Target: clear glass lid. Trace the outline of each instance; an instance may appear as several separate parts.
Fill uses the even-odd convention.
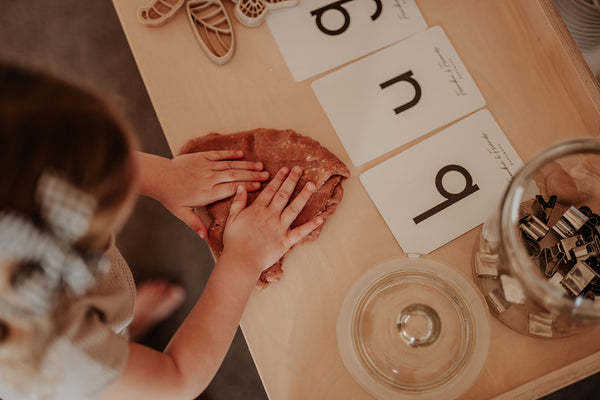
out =
[[[489,346],[489,323],[485,303],[473,286],[458,273],[449,267],[427,258],[411,255],[406,257],[389,260],[375,266],[356,281],[346,296],[339,313],[337,327],[338,345],[341,357],[352,376],[363,388],[379,399],[449,399],[458,397],[475,382],[486,360]]]

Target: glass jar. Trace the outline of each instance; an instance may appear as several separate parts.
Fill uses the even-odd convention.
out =
[[[509,327],[521,333],[537,337],[552,338],[566,336],[600,321],[600,234],[600,139],[586,138],[567,141],[554,145],[535,157],[515,174],[505,193],[498,210],[484,224],[473,254],[473,273],[475,281],[485,297],[492,314]]]

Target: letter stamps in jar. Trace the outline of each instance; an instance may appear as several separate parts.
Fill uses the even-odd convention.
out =
[[[300,81],[358,58],[426,29],[427,25],[414,0],[302,0],[297,6],[268,14],[267,22],[294,79]]]
[[[358,166],[479,109],[485,105],[485,100],[463,63],[440,27],[434,27],[312,82],[312,87],[336,132],[354,164]]]
[[[499,204],[501,197],[516,170],[522,166],[522,161],[488,110],[484,109],[462,120],[377,166],[363,173],[360,178],[369,195],[398,242],[405,252],[428,253],[481,224]]]

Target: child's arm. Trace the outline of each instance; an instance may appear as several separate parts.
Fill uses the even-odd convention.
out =
[[[235,195],[224,233],[224,249],[198,302],[172,339],[164,354],[135,343],[130,343],[130,354],[124,373],[104,397],[113,400],[139,398],[148,399],[192,399],[202,392],[210,382],[223,360],[232,340],[249,297],[253,291],[261,271],[273,264],[292,246],[311,232],[322,223],[322,218],[318,217],[290,231],[290,225],[303,208],[315,189],[314,184],[308,183],[297,197],[287,204],[302,173],[301,169],[296,168],[290,172],[286,169],[281,169],[273,179],[250,206],[246,207],[247,190],[241,185]]]
[[[239,184],[244,184],[247,190],[254,191],[260,189],[260,182],[268,180],[269,174],[263,170],[263,163],[257,162],[240,161],[243,156],[243,151],[224,150],[185,154],[169,159],[145,153],[138,152],[136,156],[140,175],[138,193],[157,199],[170,211],[194,230],[201,237],[205,239],[207,231],[205,225],[193,209],[232,196]]]

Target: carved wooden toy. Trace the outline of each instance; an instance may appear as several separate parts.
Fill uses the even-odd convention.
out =
[[[212,61],[220,65],[227,63],[232,57],[235,47],[235,38],[231,22],[224,6],[222,0],[152,0],[147,5],[138,9],[137,16],[139,21],[144,25],[154,27],[162,25],[175,15],[182,5],[187,1],[187,14],[193,31],[201,47]],[[234,13],[239,22],[248,27],[254,27],[261,24],[269,11],[296,6],[300,0],[232,0],[235,4]]]
[[[175,14],[186,0],[154,0],[147,5],[138,9],[137,17],[142,24],[150,26],[158,26],[163,24]]]
[[[231,22],[221,0],[192,0],[187,2],[187,14],[193,31],[200,45],[210,59],[217,64],[221,65],[227,63],[232,57],[235,47],[234,33]],[[186,0],[152,0],[149,4],[138,9],[138,20],[146,26],[156,27],[162,25],[175,15],[178,10],[182,7]]]
[[[231,22],[221,1],[219,0],[193,0],[187,3],[187,10],[189,19],[196,37],[204,50],[211,60],[217,64],[221,65],[229,61],[233,54],[235,44],[235,40]]]
[[[298,4],[299,0],[231,0],[235,3],[234,14],[239,22],[248,27],[254,27],[260,25],[264,20],[268,12],[283,8],[292,7]]]

